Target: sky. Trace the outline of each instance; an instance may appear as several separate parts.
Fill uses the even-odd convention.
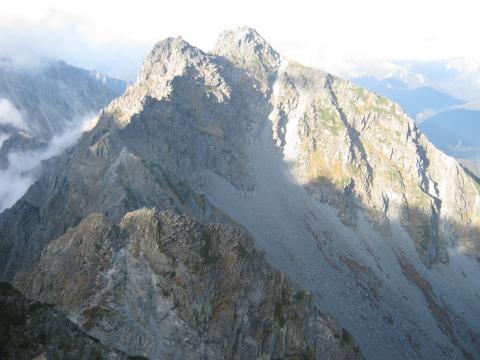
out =
[[[261,1],[257,0],[227,1],[206,0],[200,1],[172,0],[166,1],[74,0],[2,0],[0,15],[0,52],[14,53],[23,62],[33,61],[34,55],[61,58],[82,67],[106,69],[128,77],[134,76],[128,64],[139,63],[154,43],[169,36],[180,35],[190,43],[207,51],[212,48],[220,31],[245,25],[253,27],[276,49],[284,55],[308,65],[326,68],[334,72],[346,62],[379,59],[401,59],[434,60],[455,57],[467,57],[480,59],[480,49],[477,37],[480,32],[480,2],[473,0],[414,0],[390,1],[386,0],[284,1]]]

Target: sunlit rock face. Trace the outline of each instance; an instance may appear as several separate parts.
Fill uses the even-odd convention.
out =
[[[201,51],[178,37],[158,42],[145,61],[136,82],[103,111],[96,127],[82,136],[75,148],[45,165],[43,175],[14,207],[0,215],[1,273],[32,296],[57,302],[91,333],[110,344],[124,338],[126,350],[155,357],[178,346],[188,354],[190,348],[155,336],[160,329],[174,330],[208,352],[228,356],[243,348],[254,357],[286,357],[301,354],[322,358],[315,341],[332,351],[333,358],[351,358],[357,340],[362,354],[371,359],[400,358],[474,358],[480,351],[479,203],[479,184],[454,160],[436,149],[396,104],[324,72],[306,67],[282,57],[252,28],[223,32],[211,54]],[[206,224],[221,222],[248,230],[253,239],[253,246],[265,252],[266,260],[309,294],[318,311],[332,315],[350,335],[338,336],[338,325],[321,325],[322,340],[311,338],[303,320],[277,323],[271,330],[276,340],[266,340],[265,323],[258,337],[245,335],[256,317],[246,316],[229,301],[220,320],[204,320],[215,314],[218,298],[203,294],[211,275],[215,290],[219,286],[217,267],[196,268],[204,240],[196,240],[197,248],[182,247],[188,259],[173,258],[162,250],[161,227],[150,227],[141,234],[126,227],[127,212],[143,207],[177,211]],[[252,290],[260,280],[253,278],[245,284],[250,290],[237,295],[239,307],[256,305],[259,294]],[[229,338],[219,345],[217,329],[241,328],[238,347]],[[85,256],[88,275],[69,285],[68,278]],[[169,278],[162,272],[165,266],[188,275],[188,291],[182,294],[183,279]],[[122,285],[118,304],[111,299],[112,275],[121,273]],[[236,282],[227,256],[214,254],[225,271],[220,277]],[[212,247],[237,239],[232,230],[222,230],[222,236],[211,238]],[[259,318],[271,319],[267,308],[254,309]],[[85,250],[79,245],[88,239],[99,251]],[[196,270],[205,275],[195,294]],[[289,341],[292,328],[304,342]],[[124,331],[134,326],[138,338],[130,338]],[[179,321],[174,325],[160,315],[166,313]],[[88,310],[96,305],[102,308],[92,316]],[[263,260],[252,271],[264,272]],[[54,283],[56,273],[67,282]],[[82,241],[81,234],[98,229]],[[194,220],[181,220],[182,229]],[[303,302],[298,307],[313,311]],[[176,247],[182,239],[172,237]],[[294,292],[288,290],[288,305]],[[302,351],[293,353],[289,344]],[[277,303],[278,297],[263,301]],[[142,294],[141,300],[130,292]]]

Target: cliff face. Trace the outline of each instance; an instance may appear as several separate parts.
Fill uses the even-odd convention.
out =
[[[18,203],[0,216],[0,270],[5,278],[14,279],[32,296],[56,299],[72,314],[86,320],[84,310],[96,303],[87,296],[92,279],[80,279],[74,305],[40,275],[60,273],[79,261],[65,243],[77,238],[66,230],[77,225],[92,213],[103,213],[97,221],[124,224],[126,212],[147,206],[161,210],[174,209],[205,223],[220,222],[238,225],[250,231],[256,247],[265,251],[267,260],[312,295],[317,308],[334,316],[354,336],[367,358],[473,358],[480,352],[479,263],[479,185],[454,160],[434,148],[396,104],[328,74],[284,59],[250,28],[224,32],[210,55],[175,37],[159,42],[145,61],[136,82],[103,111],[96,127],[84,135],[73,149],[46,164],[44,174]],[[110,224],[93,237],[109,248],[108,262],[99,251],[92,255],[93,274],[116,266],[110,260],[126,255],[120,250],[131,245],[122,236],[109,245]],[[139,339],[127,340],[128,349],[150,354],[170,347],[151,340],[158,328],[151,324]],[[182,311],[175,313],[197,332],[201,323],[213,332],[206,338],[215,339],[214,330],[225,325],[203,322]],[[115,327],[117,334],[95,325],[90,329],[107,341],[115,341],[124,325]],[[212,354],[219,348],[225,355],[242,347],[213,340]],[[152,294],[151,285],[125,285],[122,290]],[[252,342],[250,351],[260,354],[259,339],[265,340],[265,331]],[[271,346],[266,354],[288,354],[286,347]],[[215,298],[208,298],[209,309],[198,314],[213,314]],[[152,313],[139,304],[140,317]],[[204,341],[203,335],[192,332],[190,338]],[[234,335],[246,340],[249,329]],[[107,281],[103,274],[99,279],[103,290]],[[151,279],[152,268],[146,273],[140,278]],[[187,308],[197,303],[183,302]],[[277,303],[277,297],[266,302]],[[170,286],[175,279],[165,280]]]
[[[154,210],[142,209],[126,214],[117,226],[101,214],[91,214],[77,226],[51,242],[45,249],[38,263],[30,273],[17,276],[17,285],[28,292],[29,296],[45,302],[54,302],[70,313],[85,329],[108,345],[118,347],[128,353],[145,355],[153,359],[185,359],[320,358],[351,359],[360,358],[359,351],[349,333],[338,327],[333,320],[318,311],[314,306],[312,297],[266,263],[263,254],[253,249],[250,239],[242,232],[232,227],[223,225],[202,225],[192,219],[170,213],[158,213]]]
[[[131,359],[126,354],[101,344],[98,340],[88,335],[78,326],[69,320],[64,313],[58,310],[52,305],[29,300],[9,284],[1,282],[0,287],[0,356],[5,359],[42,359],[47,360],[60,358],[65,359],[90,359],[94,358],[111,359]]]

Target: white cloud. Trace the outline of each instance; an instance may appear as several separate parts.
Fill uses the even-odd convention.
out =
[[[76,142],[84,131],[87,131],[93,128],[98,120],[98,116],[84,118],[84,119],[78,122],[70,122],[77,125],[72,125],[61,134],[53,137],[47,146],[39,150],[12,153],[8,155],[9,166],[6,170],[0,171],[0,211],[10,207],[22,196],[23,196],[30,186],[36,180],[38,168],[42,161],[48,159],[61,153]]]
[[[10,125],[16,128],[20,129],[25,128],[25,123],[23,117],[21,113],[9,100],[4,98],[0,98],[0,125]]]
[[[332,68],[348,57],[410,59],[435,59],[462,56],[480,58],[480,47],[476,46],[480,25],[477,16],[480,11],[479,1],[405,0],[397,3],[381,0],[363,0],[314,1],[306,0],[269,2],[253,0],[229,2],[214,0],[197,1],[191,0],[161,1],[139,0],[133,2],[106,0],[84,0],[80,2],[72,0],[17,0],[4,3],[0,15],[0,26],[10,31],[14,39],[17,29],[24,27],[26,40],[31,39],[37,44],[30,45],[34,50],[43,47],[58,57],[74,60],[77,65],[94,64],[95,53],[112,44],[122,44],[126,47],[138,45],[134,50],[141,54],[155,42],[168,36],[181,35],[189,42],[208,51],[221,30],[244,25],[255,27],[279,51],[289,57],[307,64],[316,66],[325,64]],[[112,52],[105,53],[105,60],[115,60],[115,56],[123,55],[126,51]]]
[[[11,135],[4,133],[0,132],[0,149],[2,145],[5,140],[9,138],[8,137]]]

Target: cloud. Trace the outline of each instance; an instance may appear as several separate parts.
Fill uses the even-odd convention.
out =
[[[0,149],[2,145],[5,140],[9,138],[8,137],[11,135],[4,133],[0,132]]]
[[[99,70],[110,76],[133,81],[144,58],[153,45],[152,41],[136,42],[123,38],[112,38],[102,42],[89,39],[83,30],[86,26],[80,19],[61,13],[50,13],[45,17],[33,23],[21,20],[13,22],[0,20],[0,67],[26,71],[37,71],[49,64],[53,60],[62,60],[72,65],[87,69]]]
[[[480,10],[480,2],[462,2],[461,6],[453,6],[447,2],[406,0],[399,6],[392,7],[390,3],[383,0],[313,2],[306,0],[291,2],[281,2],[273,9],[270,3],[248,0],[231,2],[227,7],[224,1],[216,0],[197,1],[189,0],[154,2],[150,0],[139,0],[132,2],[85,0],[81,2],[54,0],[39,0],[35,1],[17,0],[4,3],[0,15],[0,32],[7,33],[0,41],[0,50],[7,42],[8,48],[24,49],[26,44],[32,53],[63,59],[78,66],[99,69],[111,75],[132,74],[138,70],[138,59],[157,41],[169,36],[182,35],[188,42],[205,50],[209,50],[222,30],[243,25],[255,27],[279,52],[306,65],[336,67],[339,61],[349,56],[394,59],[435,59],[462,56],[480,56],[480,48],[472,45],[476,43],[480,27],[477,16]],[[36,59],[20,55],[19,63]],[[108,72],[109,64],[114,64],[114,74]],[[112,51],[116,48],[123,51]]]
[[[12,102],[5,98],[0,98],[0,125],[10,125],[16,128],[21,129],[25,128],[26,126],[21,112],[14,106]]]
[[[24,194],[37,178],[42,161],[60,154],[66,149],[74,144],[80,137],[82,133],[91,129],[95,126],[98,120],[98,116],[91,116],[85,118],[80,121],[74,121],[71,126],[66,128],[62,134],[53,137],[46,147],[39,150],[20,152],[15,152],[8,155],[9,167],[5,170],[0,172],[0,211],[10,207]]]

